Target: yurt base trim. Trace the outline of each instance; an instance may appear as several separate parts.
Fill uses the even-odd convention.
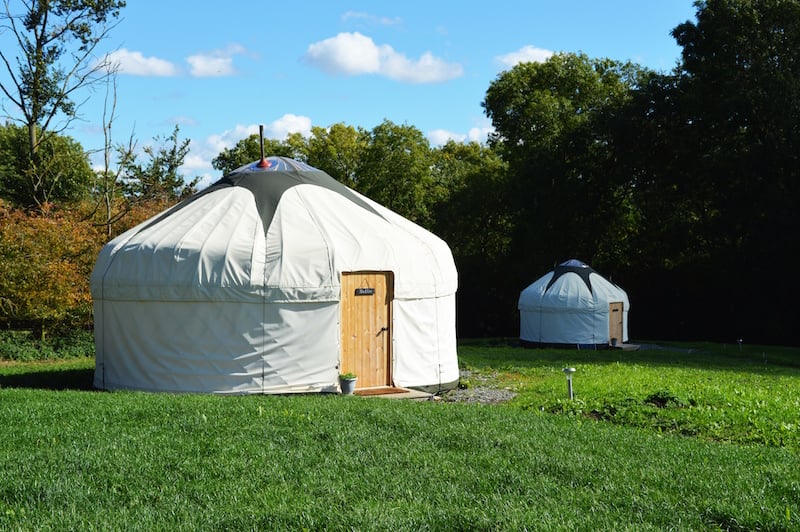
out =
[[[126,391],[153,393],[194,394],[237,395],[282,395],[327,393],[336,394],[340,392],[337,384],[314,385],[302,386],[288,386],[264,388],[233,389],[229,390],[222,389],[218,390],[211,389],[205,390],[175,389],[170,389],[158,387],[138,387],[125,384],[107,382],[101,383],[95,379],[94,386],[95,389],[109,392]]]
[[[283,395],[329,393],[336,394],[340,393],[338,386],[334,384],[320,387],[289,387],[277,389],[261,390],[221,391],[202,391],[168,390],[149,388],[140,388],[110,384],[102,387],[95,384],[95,390],[112,392],[129,391],[152,393],[195,394],[236,395]],[[456,389],[460,381],[456,380],[447,383],[417,386],[407,386],[403,388],[432,395],[438,395]]]
[[[567,349],[590,350],[608,350],[613,348],[608,343],[594,344],[562,343],[551,343],[535,342],[524,340],[520,340],[520,346],[527,348],[548,348]],[[621,348],[623,346],[618,344],[617,348]]]
[[[406,386],[406,388],[423,392],[431,394],[436,395],[456,389],[459,383],[458,379],[451,382],[437,384],[414,386]]]

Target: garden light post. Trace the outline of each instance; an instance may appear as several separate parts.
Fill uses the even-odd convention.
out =
[[[568,397],[571,401],[574,398],[573,393],[572,380],[572,376],[576,369],[572,367],[567,367],[562,370],[566,377],[567,383]]]

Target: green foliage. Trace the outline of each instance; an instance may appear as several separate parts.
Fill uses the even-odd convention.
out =
[[[500,74],[490,85],[482,104],[494,127],[483,175],[477,174],[468,189],[454,193],[447,211],[454,227],[466,216],[474,219],[476,226],[467,218],[463,231],[447,238],[455,243],[460,275],[469,282],[460,284],[466,292],[460,309],[460,323],[467,336],[475,336],[475,328],[485,335],[512,334],[514,329],[508,325],[518,320],[514,303],[523,287],[561,261],[576,257],[607,273],[629,263],[629,253],[642,229],[641,209],[628,172],[618,162],[614,151],[619,117],[648,73],[636,65],[588,57],[582,54],[556,54],[543,63],[522,63]],[[505,168],[491,163],[493,157],[500,156]],[[465,239],[472,252],[462,255],[466,248],[459,239]],[[482,221],[488,222],[484,230],[480,225]],[[475,316],[470,309],[481,309]]]
[[[85,85],[91,72],[86,70],[86,63],[90,53],[107,34],[106,22],[117,17],[125,2],[116,0],[53,0],[46,2],[31,2],[18,9],[14,4],[6,3],[4,19],[8,22],[6,29],[12,30],[20,46],[14,59],[10,50],[0,51],[1,56],[10,76],[10,81],[2,85],[3,92],[20,110],[27,120],[26,124],[44,127],[60,114],[70,117],[75,117],[76,105],[71,98],[75,89]],[[67,54],[71,55],[73,65],[66,65],[64,59]],[[13,70],[11,65],[16,65],[18,70]]]
[[[512,408],[333,396],[228,396],[46,390],[0,365],[0,425],[15,428],[0,439],[0,529],[193,529],[462,530],[622,530],[707,529],[788,530],[800,527],[800,479],[795,456],[786,450],[752,445],[716,444],[599,423],[580,416],[558,416]],[[65,376],[79,375],[91,384],[93,360],[86,359],[54,370]],[[27,371],[55,384],[41,365],[29,365]]]
[[[495,128],[493,142],[503,147],[504,155],[515,163],[522,163],[533,155],[544,154],[579,156],[568,145],[571,138],[585,142],[580,136],[589,132],[583,129],[614,106],[624,102],[642,72],[633,64],[616,62],[606,59],[591,59],[583,54],[563,54],[555,55],[543,63],[521,63],[502,73],[490,85],[482,105]]]
[[[52,0],[28,2],[4,2],[3,29],[13,36],[9,41],[18,43],[18,47],[13,49],[0,49],[0,57],[8,75],[0,77],[0,91],[20,114],[11,117],[23,125],[26,133],[25,157],[19,157],[16,163],[21,165],[20,175],[31,188],[19,201],[26,207],[29,202],[38,205],[60,199],[53,189],[71,180],[61,174],[72,167],[71,150],[53,150],[51,145],[60,142],[58,133],[66,129],[67,125],[77,118],[79,106],[73,99],[81,90],[87,88],[107,74],[109,65],[102,61],[96,61],[95,48],[108,35],[108,24],[117,17],[125,2],[116,0]]]
[[[291,136],[284,141],[265,139],[265,156],[275,155],[296,158],[324,171],[336,179],[407,218],[428,227],[433,223],[432,211],[446,191],[433,180],[431,173],[431,148],[423,133],[410,125],[399,126],[387,120],[369,131],[338,123],[327,128],[313,127],[310,138],[304,139],[298,135]],[[232,148],[223,150],[212,162],[214,168],[226,173],[259,159],[261,155],[258,135],[252,135],[240,141]]]
[[[121,152],[121,164],[126,185],[126,195],[136,202],[151,199],[159,199],[169,201],[176,201],[195,192],[195,187],[199,177],[187,184],[178,170],[184,161],[189,149],[190,139],[179,141],[179,128],[176,124],[171,135],[167,139],[155,138],[155,145],[147,145],[142,149],[149,160],[144,164],[138,163],[136,153],[132,151]]]
[[[308,164],[326,172],[338,181],[352,188],[358,188],[358,172],[364,152],[369,142],[369,133],[361,128],[355,128],[338,122],[328,128],[312,127],[311,136],[308,140],[306,151],[306,160]]]
[[[455,256],[459,258],[480,258],[487,262],[494,262],[505,257],[510,243],[512,225],[506,203],[507,166],[492,148],[476,143],[463,144],[451,141],[432,151],[433,165],[433,178],[442,198],[436,205],[434,231],[447,241]]]
[[[28,132],[26,128],[7,123],[0,126],[0,187],[0,198],[7,200],[13,205],[24,208],[32,208],[49,202],[62,203],[74,203],[87,196],[93,175],[88,159],[79,143],[69,137],[57,135],[51,135],[42,140],[38,152],[38,165],[35,171],[32,167],[28,147]]]
[[[638,91],[618,132],[618,159],[632,178],[641,215],[641,231],[631,249],[632,262],[660,277],[641,280],[642,286],[669,285],[665,293],[653,294],[653,300],[671,299],[677,302],[664,318],[685,323],[684,337],[718,336],[732,329],[773,343],[795,342],[792,303],[799,295],[798,288],[791,282],[780,299],[759,288],[764,280],[794,277],[793,264],[783,258],[799,254],[798,239],[780,236],[796,234],[800,229],[796,208],[800,195],[798,158],[800,131],[800,3],[795,0],[711,0],[697,3],[697,20],[678,25],[672,33],[682,50],[682,63],[669,75],[654,76]],[[730,294],[731,285],[753,287],[739,294]],[[763,319],[753,320],[751,309],[764,309]],[[706,302],[727,310],[718,315]]]
[[[800,232],[795,209],[800,196],[797,177],[800,130],[800,2],[793,0],[710,0],[697,3],[697,20],[679,24],[672,33],[683,50],[681,63],[670,73],[653,73],[632,64],[560,53],[541,63],[522,63],[501,74],[489,85],[483,105],[496,130],[491,143],[509,166],[503,210],[511,229],[504,273],[509,285],[496,300],[512,301],[525,284],[565,258],[581,258],[625,287],[636,302],[639,331],[662,335],[665,322],[671,324],[678,337],[726,339],[743,334],[762,342],[795,344],[792,303],[800,297],[796,283],[787,283],[783,297],[775,298],[772,290],[763,290],[764,279],[790,279],[795,275],[790,257],[800,254],[800,239],[785,237]],[[497,273],[488,261],[481,265],[458,264],[467,277],[488,273],[481,284],[494,286]],[[514,320],[497,312],[497,318],[478,316],[462,323],[491,319],[501,326]],[[513,327],[494,331],[481,324],[482,334],[513,334]],[[476,309],[482,306],[476,299],[463,306]],[[740,291],[730,290],[734,286],[749,287]]]
[[[566,258],[579,257],[601,268],[604,261],[617,263],[624,257],[630,237],[638,232],[635,202],[631,196],[630,177],[617,168],[612,154],[613,138],[611,126],[617,113],[627,105],[632,93],[646,74],[636,65],[603,59],[591,59],[582,54],[556,54],[543,63],[522,63],[499,75],[487,91],[483,106],[495,129],[492,142],[509,166],[510,180],[506,196],[514,227],[512,256],[509,260],[526,271],[544,271]],[[547,252],[530,254],[531,247]]]
[[[425,227],[430,227],[431,221],[430,207],[438,200],[431,174],[431,162],[430,145],[421,131],[412,126],[395,124],[387,119],[369,132],[369,142],[364,151],[357,173],[356,189],[366,196],[405,217]]]
[[[475,143],[464,144],[451,141],[432,151],[432,174],[439,198],[432,206],[435,222],[430,229],[447,242],[451,249],[459,272],[459,303],[463,302],[458,310],[460,327],[469,335],[492,333],[494,324],[503,324],[515,319],[515,310],[509,303],[512,294],[518,293],[520,281],[513,273],[514,267],[509,258],[514,228],[514,221],[508,197],[509,189],[508,165],[500,158],[496,149]]]
[[[94,355],[94,340],[91,331],[79,329],[62,330],[56,334],[43,337],[35,331],[27,330],[0,330],[0,360],[7,361],[30,361],[59,360],[83,358]]]

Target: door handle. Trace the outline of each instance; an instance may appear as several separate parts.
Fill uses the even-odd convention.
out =
[[[381,328],[376,335],[376,337],[381,335],[381,333],[388,331],[388,327],[385,326]]]

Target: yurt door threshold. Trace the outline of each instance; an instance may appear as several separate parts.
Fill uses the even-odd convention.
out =
[[[393,299],[393,273],[385,271],[364,271],[360,272],[342,272],[341,284],[341,372],[357,374],[356,388],[382,387],[392,385],[391,364],[391,303]]]

